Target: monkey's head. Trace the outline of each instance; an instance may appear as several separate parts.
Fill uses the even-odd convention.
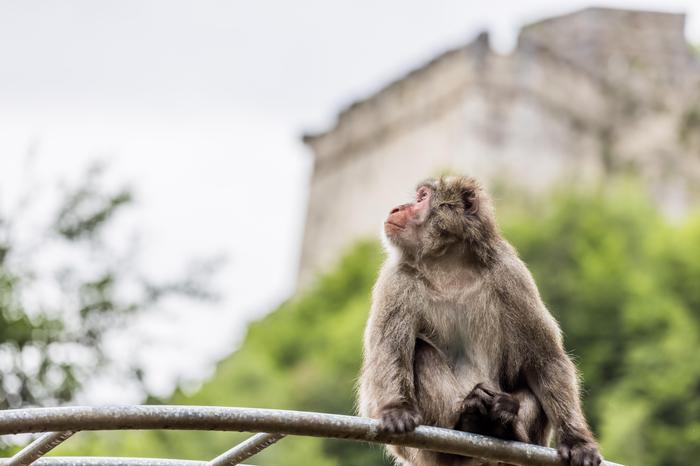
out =
[[[490,199],[488,195],[474,178],[459,176],[447,176],[436,179],[430,179],[418,185],[414,202],[401,205],[392,209],[384,224],[384,232],[389,243],[397,247],[408,258],[421,259],[427,257],[438,257],[450,251],[466,253],[479,262],[486,263],[491,259],[499,235]]]

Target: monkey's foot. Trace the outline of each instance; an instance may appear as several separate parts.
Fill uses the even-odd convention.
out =
[[[494,400],[494,392],[483,387],[483,384],[477,384],[465,398],[462,403],[462,408],[461,410],[464,415],[471,416],[487,416],[491,410]]]
[[[422,417],[415,407],[408,405],[391,405],[382,409],[380,413],[380,431],[390,433],[404,433],[413,431],[422,421]]]
[[[520,407],[520,403],[518,399],[506,393],[499,393],[493,396],[493,402],[489,414],[493,421],[499,423],[506,425],[512,425],[517,419]]]
[[[493,392],[484,388],[481,384],[477,384],[461,403],[460,412],[461,413],[455,428],[459,430],[485,435],[491,435],[492,431],[491,425],[492,423],[489,414],[493,405]]]
[[[462,403],[462,414],[457,427],[461,430],[487,435],[509,440],[516,440],[524,442],[529,442],[528,432],[519,416],[520,406],[519,400],[510,394],[496,391],[485,387],[481,384],[477,384]]]
[[[602,462],[602,458],[595,443],[586,441],[575,443],[563,443],[559,445],[558,450],[559,455],[565,462],[571,466],[598,466]]]
[[[523,442],[529,442],[530,440],[526,429],[521,418],[519,417],[520,405],[520,401],[515,397],[506,393],[498,393],[494,395],[492,406],[489,414],[494,436],[509,440],[515,440]]]

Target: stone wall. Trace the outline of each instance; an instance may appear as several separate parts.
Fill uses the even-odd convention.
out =
[[[695,64],[684,35],[685,14],[598,8],[590,8],[570,14],[547,19],[525,26],[519,36],[519,49],[532,44],[543,44],[556,54],[574,62],[589,72],[617,82],[643,77],[661,85],[682,83],[688,78],[688,68]]]

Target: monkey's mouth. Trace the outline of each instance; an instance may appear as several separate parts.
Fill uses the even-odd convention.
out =
[[[390,226],[397,229],[404,230],[406,226],[400,225],[391,221],[387,220],[386,222],[385,220],[385,227]]]

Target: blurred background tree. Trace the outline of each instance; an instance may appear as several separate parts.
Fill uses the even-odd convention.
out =
[[[597,191],[555,193],[552,203],[533,200],[498,206],[504,233],[532,269],[546,303],[561,323],[567,346],[583,374],[585,410],[607,456],[626,465],[689,465],[689,459],[700,457],[700,366],[696,358],[700,321],[700,215],[692,215],[678,224],[663,218],[634,184],[611,184]],[[324,275],[312,289],[294,298],[249,328],[243,347],[219,364],[215,377],[194,394],[176,393],[169,403],[282,408],[354,414],[354,389],[360,363],[362,333],[369,306],[370,291],[383,255],[378,244],[366,240],[353,247],[329,274]],[[71,443],[58,450],[62,453],[143,455],[200,459],[214,457],[245,436],[233,433],[187,432],[153,432],[143,433],[88,434],[89,441]],[[254,464],[317,465],[372,465],[391,464],[379,447],[348,442],[311,438],[288,438],[247,462]]]
[[[164,298],[176,295],[197,299],[214,299],[215,295],[206,284],[213,270],[211,262],[204,262],[170,282],[153,281],[138,268],[133,245],[129,240],[124,250],[117,250],[108,238],[118,217],[125,215],[133,201],[132,191],[127,187],[105,188],[104,169],[97,163],[87,171],[79,183],[64,187],[58,201],[47,208],[43,192],[30,185],[13,210],[0,212],[0,409],[27,406],[54,405],[72,400],[83,384],[110,367],[110,357],[104,350],[104,336],[124,324],[129,316],[152,307]],[[121,376],[138,380],[141,375],[139,367],[131,366]]]

